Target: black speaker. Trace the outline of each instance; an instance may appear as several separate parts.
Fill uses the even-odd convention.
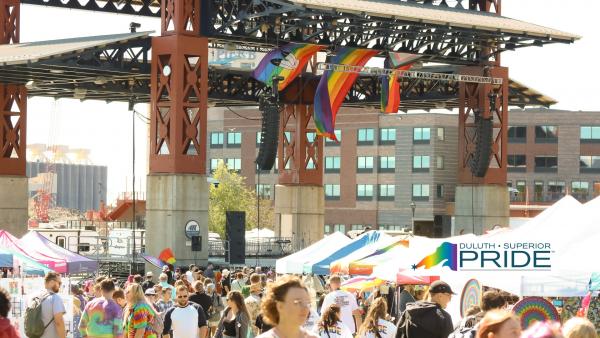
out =
[[[262,122],[261,137],[258,155],[255,162],[256,162],[260,170],[271,170],[276,160],[279,136],[280,110],[280,106],[274,97],[264,96],[260,98],[259,106],[262,112]]]
[[[488,169],[492,155],[493,135],[493,119],[484,119],[480,117],[475,117],[475,123],[476,127],[475,131],[476,147],[472,157],[470,159],[469,163],[472,174],[476,177],[484,177]]]
[[[241,265],[245,264],[245,249],[246,245],[245,238],[245,212],[237,211],[226,211],[226,235],[229,242],[229,263],[232,264]]]
[[[191,241],[191,250],[194,251],[202,251],[202,237],[200,236],[192,236]]]

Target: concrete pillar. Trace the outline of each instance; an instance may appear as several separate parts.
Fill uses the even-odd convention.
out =
[[[324,234],[324,215],[325,211],[324,196],[323,186],[295,185],[275,185],[275,230],[276,236],[292,238],[293,246],[296,251],[303,248],[323,238]]]
[[[177,261],[176,266],[188,265],[192,263],[206,266],[208,259],[208,184],[205,176],[196,174],[161,174],[155,173],[147,176],[146,223],[146,252],[151,255],[157,257],[164,248],[171,248]],[[200,235],[202,239],[202,251],[191,252],[191,240],[186,237],[185,228],[188,221],[196,221],[200,226]],[[152,268],[147,265],[146,269]]]
[[[16,237],[20,237],[27,232],[28,212],[28,178],[17,176],[3,176],[0,176],[0,229],[5,230],[9,232]]]
[[[498,185],[461,185],[456,187],[455,202],[455,210],[454,235],[466,234],[471,233],[475,230],[475,234],[480,235],[486,231],[491,230],[496,224],[505,227],[509,226],[509,193],[506,186]]]

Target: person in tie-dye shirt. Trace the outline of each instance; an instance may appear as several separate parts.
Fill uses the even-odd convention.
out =
[[[151,304],[149,304],[144,295],[143,288],[138,284],[134,283],[129,285],[126,290],[127,305],[124,317],[125,322],[124,326],[125,330],[125,334],[127,338],[157,338],[157,333],[153,331],[151,323],[154,321],[154,317],[158,315],[157,312]]]
[[[122,323],[123,317],[122,309],[112,298],[115,288],[114,282],[109,279],[105,279],[100,283],[102,297],[96,298],[87,304],[84,309],[79,325],[79,330],[82,338],[119,338],[123,337],[123,327]]]

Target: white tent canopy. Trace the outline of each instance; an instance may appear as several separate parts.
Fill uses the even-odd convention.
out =
[[[350,238],[339,232],[335,232],[332,234],[327,236],[306,248],[293,254],[277,260],[276,263],[276,269],[277,273],[284,274],[288,273],[293,274],[302,274],[303,272],[304,263],[312,260],[316,256],[320,256],[323,254],[329,255],[337,250],[341,247],[346,245],[352,241]]]
[[[274,231],[266,228],[257,229],[259,228],[255,228],[245,232],[245,238],[249,239],[252,238],[271,238],[275,237],[275,235]]]

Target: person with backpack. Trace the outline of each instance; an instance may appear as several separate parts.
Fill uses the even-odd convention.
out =
[[[45,290],[32,298],[30,303],[26,310],[25,317],[25,333],[28,338],[66,338],[65,322],[63,317],[66,312],[63,301],[58,294],[61,284],[61,276],[55,272],[48,272],[44,278]]]
[[[115,286],[113,281],[109,279],[105,279],[100,284],[102,292],[102,297],[96,298],[87,304],[84,309],[79,326],[79,331],[83,338],[90,337],[117,338],[123,337],[123,325],[122,327],[123,313],[121,308],[113,299],[113,294],[115,290]]]
[[[153,306],[148,303],[144,295],[143,289],[140,284],[134,283],[128,285],[125,293],[127,300],[127,306],[124,312],[124,327],[125,337],[130,338],[156,338],[163,330],[163,321]]]
[[[19,338],[20,336],[18,332],[7,317],[10,310],[11,304],[11,296],[4,288],[0,287],[0,337],[7,338]]]
[[[450,314],[444,310],[447,306],[451,299],[455,294],[447,283],[440,280],[437,280],[430,285],[429,292],[429,301],[420,301],[413,303],[408,303],[406,309],[402,314],[397,325],[396,338],[447,338],[453,331],[453,322]]]
[[[200,305],[189,301],[189,292],[186,286],[182,285],[177,288],[176,293],[176,304],[171,309],[167,310],[164,321],[163,338],[171,338],[170,332],[173,331],[173,337],[180,338],[205,338],[207,334],[207,322],[204,310]]]
[[[391,322],[385,319],[389,316],[387,312],[387,302],[385,298],[380,297],[375,299],[370,306],[365,319],[357,334],[357,338],[394,338],[396,334],[396,326]]]

